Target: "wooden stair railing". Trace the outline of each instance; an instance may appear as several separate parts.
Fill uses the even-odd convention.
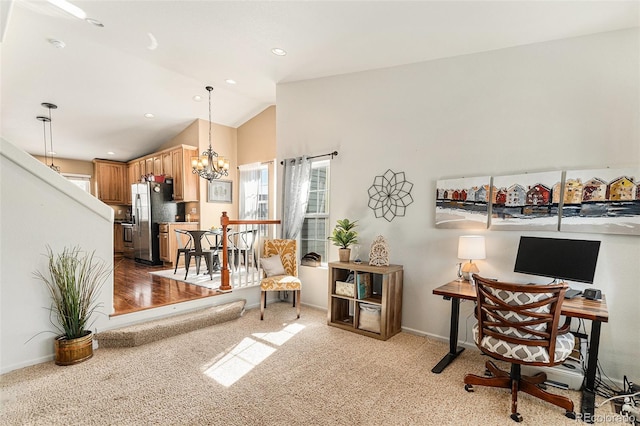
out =
[[[221,284],[219,288],[220,291],[227,292],[232,290],[230,283],[230,273],[228,259],[228,243],[227,245],[228,237],[228,227],[231,225],[281,225],[281,220],[232,220],[227,216],[227,212],[223,212],[220,220],[222,231],[222,254],[221,277]]]

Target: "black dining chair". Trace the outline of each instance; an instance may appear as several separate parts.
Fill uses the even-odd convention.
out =
[[[257,235],[258,229],[248,229],[250,230],[232,232],[228,233],[228,238],[227,247],[229,263],[234,265],[234,270],[237,271],[242,260],[243,260],[248,270],[249,267],[249,255],[252,255],[254,267],[257,267],[257,254],[254,245]],[[230,262],[232,258],[234,262]]]
[[[177,251],[175,264],[174,275],[177,271],[181,253],[184,255],[186,261],[186,253],[193,250],[193,240],[191,234],[184,230],[179,229],[175,229],[175,233],[177,241]]]

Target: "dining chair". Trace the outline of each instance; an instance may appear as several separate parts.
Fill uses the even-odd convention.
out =
[[[184,230],[179,229],[175,229],[175,233],[177,241],[177,251],[175,265],[174,276],[177,272],[180,256],[182,254],[184,255],[186,261],[186,252],[193,250],[193,240],[191,234]]]
[[[286,239],[266,239],[264,243],[260,264],[263,270],[264,277],[261,281],[260,285],[261,291],[260,314],[260,319],[263,320],[264,312],[266,305],[266,293],[269,291],[294,291],[293,306],[296,307],[297,318],[300,318],[300,302],[301,282],[298,276],[298,268],[296,255],[297,251],[297,245],[296,240]]]
[[[566,417],[575,419],[574,405],[572,400],[567,397],[551,393],[542,389],[547,378],[545,373],[540,372],[532,376],[521,375],[521,365],[540,366],[553,366],[563,363],[573,350],[575,343],[574,336],[569,332],[570,320],[568,316],[563,325],[559,327],[561,307],[568,286],[564,283],[547,285],[532,285],[508,283],[490,280],[473,274],[477,290],[476,316],[478,321],[473,328],[473,334],[476,345],[484,353],[494,358],[509,362],[511,366],[509,372],[499,369],[493,361],[486,361],[486,369],[490,375],[489,377],[467,374],[464,378],[465,390],[472,392],[474,385],[511,389],[511,419],[521,423],[522,418],[517,409],[517,396],[519,391],[523,392],[565,409]]]
[[[245,264],[248,271],[249,265],[249,256],[253,257],[253,265],[257,268],[257,254],[254,248],[254,244],[256,240],[258,228],[241,231],[235,231],[227,234],[227,247],[229,263],[233,265],[235,270],[237,271],[242,260]]]
[[[214,251],[212,250],[203,248],[202,243],[202,238],[210,231],[200,230],[186,230],[193,237],[193,250],[185,251],[185,281],[188,275],[191,261],[191,258],[195,257],[196,263],[196,273],[198,276],[200,272],[201,258],[204,257],[208,271],[211,280],[213,280],[213,263]]]

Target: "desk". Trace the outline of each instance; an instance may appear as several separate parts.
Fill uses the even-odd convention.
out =
[[[580,318],[592,321],[587,369],[585,376],[585,382],[582,389],[581,412],[584,419],[594,419],[595,393],[595,383],[601,326],[602,322],[608,322],[608,311],[604,294],[601,300],[588,300],[582,297],[577,297],[563,300],[561,311],[562,315],[574,318]],[[431,371],[439,375],[465,348],[458,346],[459,306],[460,300],[477,300],[476,288],[467,281],[460,282],[452,281],[433,290],[433,294],[440,295],[446,300],[451,300],[451,311],[449,345],[449,351],[437,365]]]

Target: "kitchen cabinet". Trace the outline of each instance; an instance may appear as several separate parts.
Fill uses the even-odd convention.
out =
[[[120,205],[127,203],[125,186],[126,164],[124,163],[105,160],[94,160],[94,171],[96,179],[96,197],[107,204],[113,204]]]
[[[146,157],[145,160],[145,170],[147,175],[150,174],[154,174],[155,176],[154,169],[154,157],[150,156],[152,157]]]
[[[124,248],[123,229],[122,224],[118,223],[114,223],[114,232],[113,236],[114,244],[113,242],[114,250],[114,255],[122,255],[124,252]]]
[[[171,151],[174,185],[174,201],[199,201],[199,183],[198,176],[191,171],[191,157],[197,156],[197,149],[183,145]]]
[[[177,255],[178,244],[175,232],[176,229],[192,230],[199,230],[199,222],[168,222],[159,224],[160,254],[160,259],[166,264],[171,264],[171,266],[175,267],[174,263]],[[179,267],[184,266],[184,257],[180,257]]]
[[[162,166],[163,174],[168,177],[173,177],[173,171],[172,156],[170,152],[163,152],[161,158],[162,156]]]

